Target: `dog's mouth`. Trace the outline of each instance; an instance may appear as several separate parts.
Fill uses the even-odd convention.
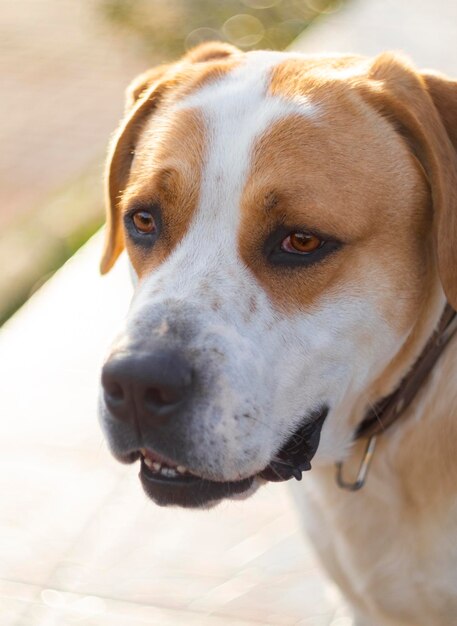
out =
[[[141,467],[139,476],[143,487],[147,495],[159,505],[176,505],[186,507],[197,507],[245,492],[251,487],[254,477],[249,477],[239,481],[216,481],[203,478],[181,465],[173,464],[169,459],[165,460],[151,450],[141,449]]]
[[[159,505],[176,505],[186,507],[197,507],[246,492],[252,487],[255,479],[262,479],[267,481],[280,482],[294,478],[301,480],[302,472],[311,469],[311,460],[318,447],[321,429],[328,412],[328,407],[324,407],[307,417],[306,422],[299,427],[279,450],[267,466],[257,474],[235,481],[221,481],[211,480],[198,475],[183,465],[176,463],[149,449],[143,448],[130,459],[134,460],[139,456],[141,460],[140,479],[146,494]]]

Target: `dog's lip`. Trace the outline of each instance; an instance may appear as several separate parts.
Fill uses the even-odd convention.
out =
[[[184,507],[201,507],[221,500],[230,496],[246,492],[252,485],[254,478],[249,478],[238,481],[219,482],[205,479],[193,474],[177,475],[170,477],[157,472],[153,472],[146,464],[144,456],[142,457],[139,477],[145,492],[153,501],[160,505],[176,505]]]
[[[156,475],[160,478],[164,478],[168,480],[191,476],[197,478],[202,478],[183,465],[171,460],[167,457],[148,448],[140,448],[140,455],[142,468],[145,472],[151,474],[152,476]]]
[[[110,450],[112,454],[116,460],[123,464],[133,464],[139,459],[141,455],[139,450],[134,450],[127,453],[120,453],[114,450]]]
[[[311,461],[315,454],[319,445],[321,429],[329,411],[328,405],[323,405],[318,409],[312,412],[291,435],[274,456],[270,462],[257,476],[268,481],[279,482],[286,481],[294,477],[298,480],[301,480],[303,471],[307,471],[311,469]]]
[[[218,479],[198,472],[183,465],[176,461],[171,461],[169,457],[166,457],[149,448],[140,448],[141,471],[154,480],[155,479],[168,482],[178,482],[182,479],[192,478],[210,483],[234,483],[253,478],[258,474],[254,474],[247,476],[241,476],[236,479]]]
[[[173,469],[174,474],[170,475],[167,473],[162,473],[151,468],[147,463],[148,457],[141,455],[141,462],[140,477],[143,476],[150,481],[157,481],[165,483],[185,484],[194,483],[204,479],[199,476],[188,471],[178,472],[168,465],[163,464],[165,471]]]
[[[302,472],[311,469],[311,460],[317,449],[321,429],[329,410],[328,406],[322,406],[307,417],[275,454],[269,464],[261,471],[237,480],[215,480],[202,476],[164,455],[147,448],[142,448],[122,457],[123,462],[134,462],[141,458],[141,467],[139,476],[145,491],[155,502],[161,505],[199,506],[248,491],[256,480],[262,479],[267,481],[278,482],[286,481],[294,477],[300,481]]]

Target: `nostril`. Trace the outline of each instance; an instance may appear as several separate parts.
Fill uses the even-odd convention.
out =
[[[106,398],[113,404],[121,404],[124,400],[125,396],[124,391],[120,384],[115,382],[110,382],[104,385],[104,389]]]
[[[158,407],[165,406],[176,405],[183,397],[183,393],[181,389],[164,387],[150,387],[146,389],[144,396],[144,403],[147,408],[154,409]]]

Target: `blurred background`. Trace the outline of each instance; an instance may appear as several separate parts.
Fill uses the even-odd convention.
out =
[[[266,0],[0,0],[0,112],[0,610],[0,626],[176,626],[258,626],[352,626],[351,616],[335,589],[329,584],[302,532],[285,485],[269,484],[246,502],[225,503],[208,513],[156,508],[143,496],[134,467],[121,466],[109,456],[96,420],[100,363],[126,311],[131,291],[125,257],[106,278],[98,275],[103,215],[103,163],[108,141],[122,114],[125,87],[139,71],[173,58],[207,38],[228,41],[244,49],[289,47],[306,52],[356,52],[373,55],[386,49],[403,50],[420,66],[435,68],[457,77],[457,2],[449,0]],[[298,488],[307,491],[306,475]]]
[[[231,42],[243,49],[266,48],[281,49],[287,46],[315,20],[338,10],[344,0],[0,0],[0,72],[2,87],[0,133],[3,148],[0,160],[0,325],[68,258],[101,226],[103,218],[102,171],[107,142],[122,114],[124,89],[135,75],[150,66],[176,58],[189,48],[203,41],[218,39]]]

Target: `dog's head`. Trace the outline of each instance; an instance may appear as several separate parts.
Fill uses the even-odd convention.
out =
[[[369,405],[391,391],[414,361],[439,317],[445,296],[457,306],[457,162],[452,142],[457,140],[457,84],[436,75],[419,74],[403,60],[387,54],[371,61],[360,57],[308,57],[292,53],[240,52],[228,45],[212,44],[195,49],[176,64],[160,67],[139,77],[129,91],[126,117],[113,142],[108,167],[108,225],[102,272],[108,271],[125,246],[137,286],[128,318],[102,373],[101,421],[113,454],[122,461],[142,460],[141,478],[147,493],[158,503],[196,506],[251,491],[264,480],[286,479],[312,462],[331,463],[345,457],[357,425]]]

